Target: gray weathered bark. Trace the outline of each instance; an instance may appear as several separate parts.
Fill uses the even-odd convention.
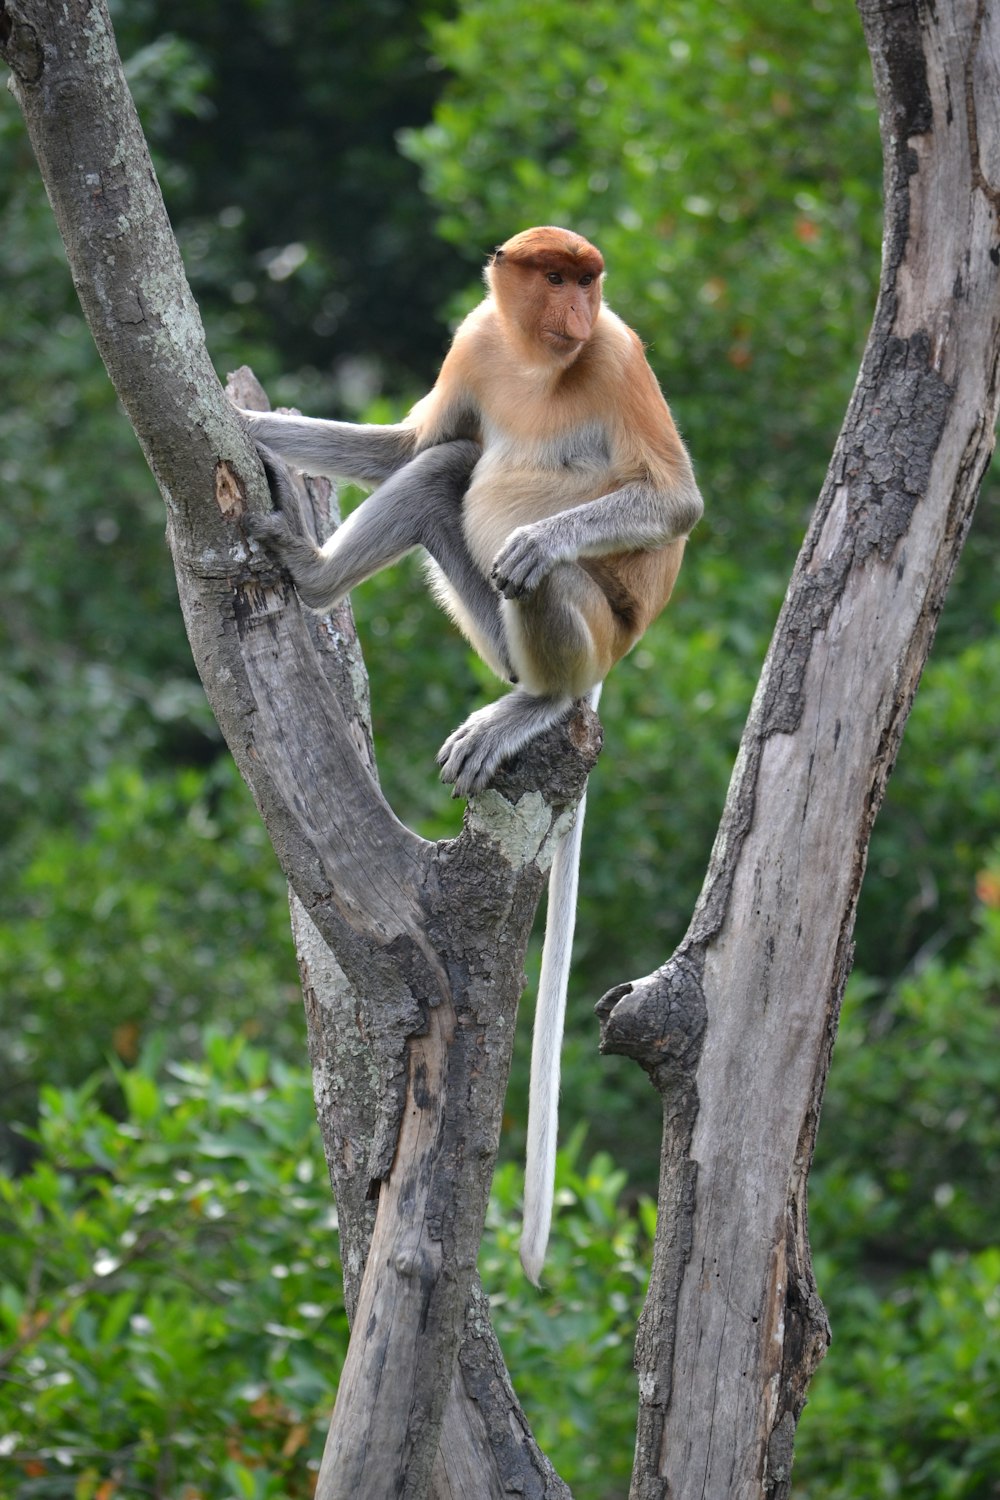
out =
[[[496,1143],[527,934],[554,836],[576,802],[598,742],[593,718],[582,712],[471,803],[461,837],[433,847],[401,827],[380,795],[373,771],[363,675],[346,610],[323,622],[304,618],[286,584],[248,543],[240,522],[248,505],[267,504],[261,472],[213,372],[100,0],[0,0],[0,37],[93,334],[163,491],[182,607],[198,666],[227,741],[255,795],[290,884],[320,1118],[338,1199],[345,1279],[354,1330],[318,1490],[319,1497],[565,1495],[531,1439],[501,1361],[473,1270]],[[997,408],[1000,135],[997,13],[978,0],[943,0],[934,8],[862,3],[880,93],[886,158],[887,236],[882,292],[858,387],[764,668],[702,896],[682,947],[657,975],[617,989],[601,1004],[605,1048],[635,1055],[662,1091],[665,1123],[659,1225],[651,1286],[638,1337],[641,1403],[634,1494],[715,1499],[786,1494],[794,1429],[827,1329],[810,1270],[805,1213],[806,1180],[870,830],[989,453]],[[261,396],[239,375],[247,405]]]
[[[706,880],[688,934],[658,973],[612,991],[600,1004],[604,1049],[633,1055],[649,1072],[663,1099],[664,1129],[655,1266],[637,1342],[641,1405],[632,1495],[644,1500],[788,1495],[794,1430],[829,1333],[812,1275],[806,1225],[807,1177],[843,987],[850,967],[854,916],[873,824],[994,442],[1000,353],[1000,14],[981,0],[949,0],[934,7],[862,0],[861,9],[875,71],[885,160],[884,264],[877,311],[852,402],[778,622],[747,725]]]

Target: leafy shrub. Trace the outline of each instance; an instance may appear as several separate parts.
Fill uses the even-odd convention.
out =
[[[839,1500],[994,1500],[1000,1492],[1000,1249],[992,1248],[970,1257],[935,1254],[928,1273],[910,1279],[890,1297],[879,1298],[873,1291],[855,1291],[827,1360],[817,1373],[800,1427],[792,1497]]]
[[[995,1184],[1000,1173],[1000,856],[998,852],[978,878],[973,941],[955,960],[933,959],[886,991],[861,978],[849,984],[821,1125],[810,1189],[810,1213],[818,1282],[833,1325],[834,1344],[813,1385],[797,1444],[794,1495],[838,1500],[994,1500],[1000,1492],[1000,1276]]]
[[[1000,1173],[1000,854],[994,872],[984,871],[979,885],[986,900],[977,908],[975,937],[965,952],[951,963],[937,958],[884,992],[861,979],[849,985],[823,1111],[810,1190],[810,1216],[815,1246],[832,1254],[840,1266],[925,1264],[935,1248],[983,1248],[997,1244],[996,1186]]]
[[[273,1500],[310,1494],[347,1342],[334,1213],[319,1148],[307,1071],[270,1059],[245,1039],[209,1031],[199,1062],[168,1061],[165,1037],[152,1040],[134,1066],[113,1065],[120,1119],[100,1107],[107,1075],[75,1089],[44,1089],[34,1165],[18,1179],[0,1175],[0,1492],[17,1500],[111,1500],[151,1491],[166,1500]],[[1000,1251],[993,1247],[969,1258],[940,1254],[893,1290],[841,1283],[830,1255],[820,1255],[817,1270],[834,1317],[835,1341],[802,1422],[795,1494],[833,1500],[872,1500],[904,1494],[911,1500],[987,1500],[1000,1455]],[[582,1166],[579,1133],[559,1156],[556,1219],[542,1295],[527,1286],[516,1263],[521,1172],[504,1166],[497,1176],[480,1263],[506,1356],[535,1433],[582,1500],[617,1500],[626,1493],[634,1439],[633,1335],[655,1210],[644,1200],[633,1214],[622,1207],[623,1176],[601,1155]]]
[[[43,1089],[34,1165],[18,1179],[0,1175],[0,1494],[102,1500],[150,1492],[169,1500],[265,1500],[311,1494],[348,1335],[341,1290],[335,1213],[318,1143],[308,1072],[275,1061],[245,1039],[210,1030],[201,1062],[167,1061],[165,1036],[152,1040],[134,1066],[113,1065],[122,1118],[115,1118],[97,1102],[109,1080],[99,1076],[75,1089]],[[648,1204],[641,1223],[617,1206],[624,1179],[604,1158],[579,1166],[579,1138],[560,1157],[558,1222],[542,1297],[527,1285],[517,1265],[520,1174],[507,1167],[499,1176],[482,1263],[518,1387],[554,1458],[593,1500],[623,1493],[631,1457],[634,1385],[629,1376],[631,1334],[643,1277],[636,1251],[651,1223]]]
[[[6,1000],[0,1023],[0,1121],[31,1120],[38,1083],[80,1083],[113,1052],[130,1061],[153,1029],[170,1028],[175,1059],[197,1042],[205,1016],[266,1034],[285,1053],[304,1045],[304,1027],[289,930],[286,888],[257,814],[228,759],[209,773],[190,771],[145,779],[138,770],[117,766],[84,791],[76,820],[45,830],[11,883],[0,906],[0,988]]]
[[[556,1209],[540,1294],[525,1281],[518,1259],[522,1174],[520,1166],[503,1165],[496,1173],[480,1267],[509,1369],[535,1436],[576,1495],[602,1500],[627,1494],[634,1445],[637,1387],[632,1365],[635,1326],[648,1274],[647,1255],[655,1226],[655,1205],[643,1198],[634,1214],[621,1206],[626,1177],[603,1152],[584,1165],[581,1161],[584,1134],[581,1128],[558,1155]]]
[[[321,1450],[327,1406],[341,1367],[347,1336],[340,1283],[336,1228],[306,1077],[245,1042],[208,1033],[203,1063],[166,1063],[161,1083],[155,1061],[167,1045],[162,1038],[134,1068],[113,1069],[123,1097],[124,1119],[114,1119],[96,1103],[96,1080],[75,1090],[43,1089],[37,1161],[23,1178],[0,1177],[0,1230],[2,1241],[0,1430],[6,1494],[87,1500],[151,1492],[164,1497],[291,1497],[311,1494],[310,1464]]]
[[[859,908],[859,964],[868,974],[895,975],[908,963],[943,948],[950,952],[972,935],[974,903],[968,899],[977,874],[987,860],[1000,823],[1000,738],[997,714],[989,712],[1000,676],[999,610],[980,624],[992,633],[966,643],[950,658],[936,649],[927,666],[873,838],[869,868]]]

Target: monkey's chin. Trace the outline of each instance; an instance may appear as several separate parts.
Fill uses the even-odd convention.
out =
[[[545,334],[546,345],[552,354],[557,358],[560,363],[569,364],[576,358],[583,346],[585,341],[554,330],[547,330]]]

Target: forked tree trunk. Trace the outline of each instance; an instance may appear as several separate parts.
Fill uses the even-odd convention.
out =
[[[100,0],[0,0],[0,38],[90,326],[164,494],[182,607],[199,670],[227,741],[255,795],[290,884],[320,1119],[337,1195],[352,1338],[317,1492],[320,1498],[563,1496],[567,1492],[533,1442],[503,1367],[474,1268],[499,1129],[525,944],[554,839],[572,813],[599,744],[594,718],[582,710],[470,803],[461,837],[433,846],[396,821],[374,780],[363,672],[346,609],[323,623],[304,617],[286,583],[245,540],[245,507],[268,504],[261,472],[213,372]],[[812,1280],[805,1223],[806,1181],[869,834],[990,452],[997,410],[1000,34],[983,0],[942,0],[936,8],[862,3],[878,83],[886,161],[886,256],[880,300],[860,378],[756,695],[703,893],[684,944],[659,973],[613,991],[601,1005],[604,1047],[636,1056],[663,1094],[665,1127],[658,1236],[638,1345],[641,1398],[634,1495],[711,1500],[787,1495],[794,1429],[827,1329]],[[235,377],[245,405],[263,399],[244,371]]]

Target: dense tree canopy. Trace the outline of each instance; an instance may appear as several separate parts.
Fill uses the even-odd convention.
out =
[[[605,758],[593,778],[564,1095],[575,1142],[563,1164],[568,1208],[551,1303],[532,1302],[510,1271],[515,1182],[502,1175],[484,1273],[508,1310],[505,1333],[529,1403],[551,1397],[552,1352],[568,1345],[568,1398],[538,1431],[581,1494],[611,1500],[627,1472],[631,1401],[590,1404],[604,1379],[624,1386],[655,1167],[656,1115],[625,1068],[597,1058],[590,1004],[614,978],[652,966],[679,936],[696,895],[764,645],[853,380],[874,299],[880,231],[880,157],[867,58],[856,16],[841,5],[599,0],[525,0],[329,8],[309,0],[203,6],[117,6],[120,43],[219,369],[251,360],[281,398],[316,413],[396,413],[431,380],[452,320],[475,295],[483,251],[528,222],[570,222],[605,250],[609,301],[640,330],[696,461],[709,511],[692,544],[675,605],[608,684]],[[4,481],[0,794],[8,875],[0,901],[0,1146],[10,1168],[32,1172],[1,1196],[0,1347],[4,1433],[22,1433],[11,1493],[96,1495],[112,1451],[130,1487],[162,1466],[206,1495],[305,1494],[324,1396],[309,1291],[292,1236],[313,1234],[315,1154],[304,1142],[297,997],[282,885],[251,807],[228,764],[190,665],[163,543],[159,499],[89,341],[16,109],[0,94],[0,471]],[[989,1187],[1000,1169],[1000,857],[998,487],[988,481],[873,845],[858,927],[858,956],[828,1094],[810,1202],[819,1279],[837,1340],[801,1429],[802,1495],[988,1497],[1000,1458],[996,1220]],[[369,664],[383,778],[398,812],[430,835],[454,829],[457,816],[431,769],[437,744],[490,684],[426,600],[417,569],[407,565],[365,587],[355,602]],[[272,1267],[274,1345],[240,1378],[245,1309],[234,1297],[240,1241]],[[115,1387],[116,1421],[86,1394],[87,1377],[127,1325],[141,1379]],[[153,1350],[179,1350],[178,1321],[196,1303],[203,1362],[170,1387]],[[229,1456],[210,1451],[216,1368],[226,1369]],[[108,1280],[94,1257],[134,1230],[136,1254]],[[269,1064],[243,1042],[202,1041],[205,1024],[269,1042]],[[288,1242],[244,1235],[267,1214],[288,1217]],[[510,1155],[524,1120],[522,1067],[510,1092]],[[187,1206],[171,1223],[142,1214],[165,1191]],[[75,1461],[76,1491],[60,1480],[59,1447],[91,1455]],[[214,1164],[229,1159],[253,1187],[247,1203]],[[88,1159],[107,1169],[99,1194],[87,1189]],[[605,1321],[594,1323],[599,1287],[612,1288]],[[164,1083],[162,1026],[177,1048]],[[67,1348],[72,1381],[52,1379]],[[113,1056],[99,1086],[77,1089]]]

